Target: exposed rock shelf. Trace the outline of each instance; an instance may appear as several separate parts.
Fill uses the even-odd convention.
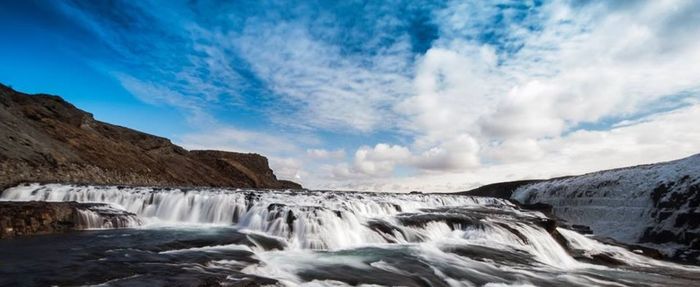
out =
[[[0,84],[0,190],[21,182],[49,182],[165,186],[202,186],[225,187],[280,188],[302,188],[298,184],[283,180],[278,180],[268,165],[267,158],[261,155],[219,151],[188,151],[167,139],[95,120],[91,114],[81,110],[57,96],[47,95],[27,95]]]
[[[59,233],[75,230],[95,228],[119,228],[137,226],[142,223],[135,214],[112,208],[108,204],[94,203],[26,201],[22,202],[6,202],[0,202],[0,238],[4,238],[27,235]]]

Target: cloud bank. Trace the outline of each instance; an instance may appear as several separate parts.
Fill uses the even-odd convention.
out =
[[[64,2],[54,4],[61,13],[71,15],[78,24],[115,53],[107,60],[97,56],[91,61],[111,75],[131,93],[148,104],[167,105],[182,111],[200,132],[181,135],[178,141],[188,147],[255,151],[268,154],[280,174],[312,188],[379,190],[459,190],[494,181],[549,177],[677,158],[700,152],[700,129],[692,123],[700,122],[700,21],[700,2],[671,0],[667,1],[584,2],[578,1],[449,1],[438,3],[403,1],[376,3],[231,4],[214,1],[175,3],[163,8],[149,2],[111,7],[94,4]],[[231,118],[231,114],[251,115],[241,119]]]

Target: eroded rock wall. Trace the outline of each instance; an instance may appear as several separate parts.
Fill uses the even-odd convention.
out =
[[[6,188],[21,182],[47,182],[171,186],[249,187],[258,188],[301,188],[299,184],[278,180],[262,155],[219,151],[188,151],[167,139],[95,120],[91,114],[81,110],[57,96],[47,95],[27,95],[0,84],[0,188]]]

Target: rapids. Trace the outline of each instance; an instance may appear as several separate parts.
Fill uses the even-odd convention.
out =
[[[106,218],[100,212],[84,213],[87,231],[0,241],[0,285],[64,285],[169,286],[175,284],[245,286],[265,285],[304,286],[342,286],[373,285],[396,286],[657,286],[691,286],[700,283],[700,268],[655,260],[561,227],[540,212],[523,210],[504,199],[448,195],[266,190],[182,189],[31,184],[6,189],[0,197],[4,201],[71,201],[108,204],[111,211]],[[120,219],[118,210],[131,217]]]

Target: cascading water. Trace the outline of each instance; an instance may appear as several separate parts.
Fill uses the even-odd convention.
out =
[[[131,188],[49,185],[35,185],[7,189],[2,195],[1,200],[75,201],[80,202],[107,203],[113,206],[135,214],[152,223],[171,224],[176,223],[234,225],[242,229],[259,232],[278,237],[288,239],[290,248],[311,249],[334,249],[369,243],[382,243],[387,241],[365,224],[367,220],[373,218],[388,218],[401,212],[417,211],[421,208],[448,206],[467,206],[500,205],[504,207],[513,208],[508,202],[498,199],[449,196],[442,197],[421,195],[379,195],[352,193],[343,194],[318,192],[301,193],[280,191],[274,192],[215,190],[167,190],[147,188]]]
[[[139,217],[132,213],[106,205],[99,204],[76,210],[77,221],[76,222],[79,227],[83,229],[100,229],[123,228],[134,227],[142,225],[143,223]]]
[[[538,212],[526,211],[503,199],[445,195],[275,191],[208,189],[173,189],[106,187],[31,184],[4,190],[0,200],[72,201],[109,204],[101,210],[84,210],[79,213],[86,228],[139,227],[123,234],[140,238],[139,244],[110,250],[139,260],[188,264],[187,272],[201,271],[188,279],[212,276],[220,282],[231,282],[271,280],[284,285],[332,285],[336,286],[366,284],[416,286],[478,286],[487,284],[516,283],[542,285],[629,285],[642,279],[650,285],[666,285],[670,273],[680,285],[700,279],[699,269],[649,259],[620,247],[607,245],[570,230],[556,227],[555,222]],[[116,275],[112,280],[143,282],[145,277],[129,278]],[[153,234],[180,234],[164,239]],[[626,263],[611,269],[610,262]],[[604,255],[609,261],[595,262]],[[662,269],[664,276],[654,272]]]

